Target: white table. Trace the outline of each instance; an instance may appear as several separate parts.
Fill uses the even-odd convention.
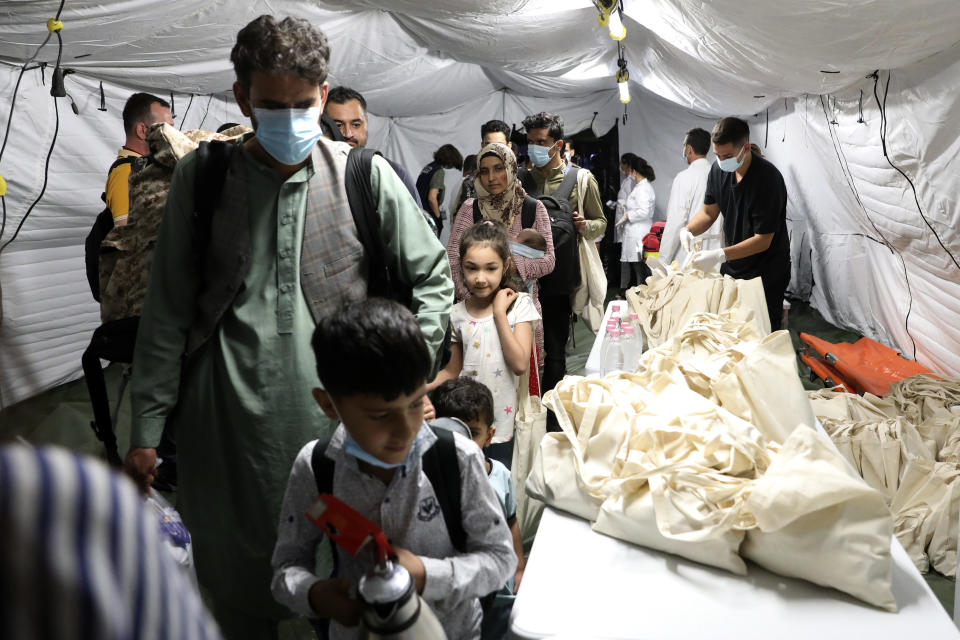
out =
[[[673,638],[752,639],[881,639],[960,638],[960,634],[897,540],[893,538],[893,592],[900,610],[896,615],[870,606],[840,592],[797,579],[781,577],[748,562],[748,575],[743,577],[654,550],[640,547],[594,532],[587,521],[546,508],[511,616],[511,639],[520,640],[540,638],[617,639]]]
[[[589,354],[588,359],[585,365],[585,376],[598,375],[601,373],[601,366],[602,346],[603,340],[606,334],[606,326],[610,317],[615,310],[620,310],[621,316],[629,314],[630,310],[629,303],[624,300],[614,300],[609,303],[607,307],[601,324],[601,328],[597,333],[594,343]]]

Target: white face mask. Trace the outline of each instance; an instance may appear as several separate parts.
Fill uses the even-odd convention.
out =
[[[726,172],[734,172],[740,168],[744,162],[746,146],[745,145],[735,157],[731,157],[723,160],[717,160],[720,169]]]

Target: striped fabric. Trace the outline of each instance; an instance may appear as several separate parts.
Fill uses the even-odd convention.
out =
[[[165,549],[158,522],[129,481],[109,470],[103,463],[56,448],[36,448],[13,444],[0,447],[0,638],[24,640],[41,639],[219,640],[222,636],[188,578]]]

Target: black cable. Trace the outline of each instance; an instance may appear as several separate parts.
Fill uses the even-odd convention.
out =
[[[57,98],[54,98],[55,120],[55,130],[45,162],[44,179],[40,193],[21,218],[11,238],[0,246],[0,253],[15,240],[28,217],[45,193],[49,176],[49,164],[57,139],[59,128],[59,114]],[[14,93],[14,99],[11,103],[10,117],[12,116],[16,95],[23,73],[29,63],[37,56],[40,48],[34,56],[23,65]],[[63,43],[60,31],[55,31],[58,39],[57,68],[59,68],[63,50]],[[2,215],[2,221],[0,221],[0,239],[2,239],[2,233],[6,225],[6,213],[5,198],[3,198]],[[6,146],[11,120],[9,117],[3,145],[0,149],[0,159]],[[61,4],[57,14],[58,19],[65,0],[61,0]]]
[[[885,87],[882,105],[878,96],[879,73],[874,77],[874,95],[881,112],[881,140],[883,153],[889,165],[904,177],[911,187],[920,217],[934,236],[938,243],[950,258],[956,267],[960,270],[960,263],[950,250],[946,247],[941,238],[923,212],[919,199],[916,187],[910,177],[892,161],[888,154],[886,142],[886,134],[888,121],[886,113],[886,102],[890,84],[891,74],[888,70],[888,78]]]
[[[909,319],[912,312],[913,295],[904,259],[901,252],[889,242],[871,218],[860,196],[854,179],[838,136],[831,125],[827,107],[821,94],[820,99],[828,130],[843,174],[860,207],[868,221],[881,240],[860,233],[844,234],[824,234],[828,235],[848,235],[861,236],[885,246],[899,258],[904,271],[904,276],[908,294],[908,308],[905,318],[905,331],[912,342],[913,359],[916,360],[916,343],[909,329]],[[881,114],[881,131],[883,128],[883,114]]]
[[[187,108],[183,115],[179,129],[182,131],[184,125],[186,121],[187,116],[194,100],[195,95],[191,93]]]
[[[24,214],[10,239],[0,246],[0,253],[15,240],[28,217],[32,211],[42,198],[47,187],[49,174],[49,166],[52,155],[57,139],[59,128],[59,115],[57,99],[54,97],[55,121],[55,128],[53,137],[46,158],[44,170],[44,178],[41,190],[39,194]]]
[[[211,94],[208,100],[203,118],[201,120],[197,128],[198,129],[202,130],[205,121],[209,113],[212,101],[214,97],[214,94]]]

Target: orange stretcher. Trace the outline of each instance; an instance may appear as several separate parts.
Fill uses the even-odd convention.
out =
[[[803,345],[801,360],[815,371],[817,376],[826,381],[828,379],[819,372],[824,372],[835,383],[843,386],[848,390],[860,393],[866,392],[879,396],[884,396],[889,392],[890,386],[905,378],[933,372],[914,361],[907,360],[894,350],[868,338],[862,338],[855,343],[830,343],[807,333],[800,333],[799,337]],[[816,371],[810,362],[817,366]]]
[[[827,388],[834,388],[851,393],[857,393],[852,389],[852,384],[843,379],[842,375],[831,365],[824,360],[811,353],[806,345],[803,345],[799,354],[800,359],[810,370],[810,380],[821,379]]]

